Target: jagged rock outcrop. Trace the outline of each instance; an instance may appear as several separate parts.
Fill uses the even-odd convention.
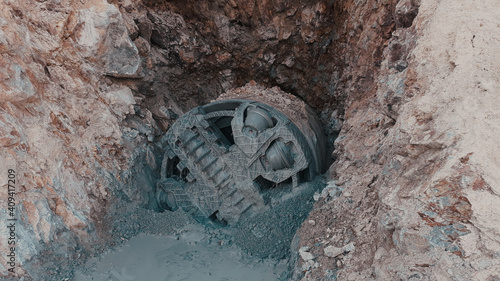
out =
[[[494,151],[494,140],[498,138],[495,89],[499,82],[494,73],[500,65],[500,59],[491,50],[500,44],[488,39],[495,28],[493,22],[500,18],[498,3],[488,2],[482,3],[421,0],[393,2],[390,6],[378,6],[377,16],[383,16],[385,9],[393,27],[383,55],[383,60],[373,82],[364,89],[358,88],[358,96],[349,94],[341,133],[336,142],[337,161],[331,167],[332,179],[327,190],[334,190],[332,197],[327,192],[318,197],[319,201],[297,235],[302,239],[298,247],[308,247],[308,252],[317,257],[312,261],[299,260],[295,277],[304,280],[496,280],[500,279],[499,240],[499,220],[498,173],[492,170],[497,166],[498,157]],[[363,69],[363,65],[353,65],[349,73],[354,78]],[[376,34],[368,31],[367,38],[377,38]],[[362,31],[358,43],[351,42],[355,46],[364,39]],[[345,250],[346,245],[355,245],[349,251]],[[355,18],[348,18],[347,23],[356,22]],[[369,26],[375,22],[365,21],[364,25]]]
[[[119,10],[105,1],[95,1],[91,3],[74,3],[70,1],[2,1],[0,13],[0,62],[2,69],[0,84],[0,159],[2,191],[1,195],[1,228],[6,229],[8,213],[7,172],[11,168],[16,175],[14,200],[16,204],[13,214],[16,219],[15,265],[7,264],[11,245],[3,238],[0,243],[0,271],[2,276],[14,273],[18,276],[32,277],[36,280],[54,280],[63,270],[80,261],[97,248],[109,241],[111,236],[104,221],[110,203],[118,196],[146,202],[153,180],[151,176],[156,164],[145,132],[125,124],[131,115],[137,116],[137,99],[130,88],[120,83],[113,83],[106,75],[128,77],[136,76],[140,65],[138,50],[130,38]],[[149,111],[144,113],[141,124],[147,124]]]

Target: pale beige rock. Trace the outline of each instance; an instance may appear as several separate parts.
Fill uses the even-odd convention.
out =
[[[339,248],[334,246],[328,246],[324,248],[324,252],[326,256],[331,257],[335,257],[343,253],[344,252],[343,248]]]
[[[310,249],[306,247],[303,247],[299,249],[299,253],[301,257],[304,261],[311,261],[315,258],[313,254],[307,251]]]
[[[500,38],[493,36],[498,27],[495,23],[500,19],[500,3],[496,1],[467,1],[460,3],[449,1],[438,3],[422,1],[422,10],[429,15],[429,23],[423,26],[422,36],[415,50],[416,60],[420,62],[417,69],[420,78],[428,83],[428,92],[414,104],[420,108],[433,113],[433,117],[436,121],[436,129],[457,140],[453,151],[454,159],[450,159],[448,166],[437,174],[436,178],[452,172],[450,168],[458,158],[470,154],[470,164],[483,176],[491,191],[477,191],[470,188],[466,189],[467,197],[472,204],[473,216],[473,224],[480,229],[486,237],[493,239],[483,245],[494,252],[500,252],[500,208],[500,175],[497,168],[500,164],[500,156],[496,153],[500,136],[500,117],[497,106],[500,102],[497,90],[500,84],[498,73],[500,69],[500,56],[494,55],[500,46]]]
[[[350,252],[354,250],[355,248],[354,244],[352,243],[350,243],[342,247],[328,246],[324,248],[324,252],[326,256],[331,257],[336,257],[345,252]]]
[[[301,257],[304,261],[309,261],[314,259],[314,255],[310,254],[312,253],[306,252],[299,252]]]

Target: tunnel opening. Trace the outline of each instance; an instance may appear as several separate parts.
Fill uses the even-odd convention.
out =
[[[161,62],[141,81],[135,82],[137,91],[145,95],[141,107],[152,113],[152,119],[161,124],[163,131],[154,139],[156,158],[159,167],[166,156],[171,159],[166,163],[168,177],[182,182],[184,193],[167,192],[167,196],[157,196],[152,200],[181,200],[176,211],[168,203],[162,214],[174,215],[182,211],[205,227],[232,232],[227,240],[237,245],[247,253],[263,259],[271,257],[278,260],[290,257],[290,244],[296,231],[307,216],[314,202],[312,195],[326,186],[321,176],[332,163],[333,142],[339,131],[343,112],[343,99],[332,89],[339,86],[325,82],[336,66],[326,66],[325,57],[333,52],[333,45],[326,40],[297,45],[292,54],[292,41],[303,41],[301,33],[292,34],[289,40],[258,40],[258,44],[248,41],[241,43],[255,49],[248,52],[241,51],[239,46],[233,49],[219,42],[211,42],[213,55],[204,55],[196,45],[193,53],[198,62],[192,63],[177,49],[172,48],[161,33],[161,29],[182,30],[184,24],[199,33],[189,35],[203,44],[211,40],[211,35],[200,29],[199,21],[207,23],[207,27],[214,28],[209,16],[193,16],[199,13],[191,11],[189,18],[184,18],[186,10],[194,4],[189,1],[184,7],[175,1],[161,4],[154,1],[149,1],[153,7],[162,7],[166,13],[150,11],[146,18],[136,18],[136,23],[151,24],[151,49]],[[255,168],[262,157],[252,158],[244,169],[237,161],[253,148],[246,148],[234,157],[233,161],[220,166],[217,159],[238,145],[246,135],[256,140],[263,135],[268,134],[283,121],[265,106],[243,111],[240,127],[236,128],[233,124],[237,117],[226,113],[234,112],[247,100],[269,104],[284,116],[293,116],[291,123],[303,123],[292,130],[302,132],[305,139],[320,131],[325,137],[325,151],[315,153],[317,157],[327,157],[321,165],[306,165],[297,169],[294,175],[286,173],[301,162],[296,160],[296,151],[316,145],[311,139],[300,144],[273,141],[260,151],[269,164],[268,173],[281,173],[277,177],[257,175],[247,183],[241,175],[237,183],[245,186],[242,191],[231,194],[235,188],[230,185],[223,187],[225,178],[224,171],[236,167],[241,170]],[[197,107],[201,113],[211,117],[205,119],[208,124],[186,127],[174,142],[176,148],[172,150],[176,153],[180,147],[188,149],[185,159],[176,155],[168,155],[163,150],[166,144],[164,136],[187,111]],[[308,115],[296,115],[302,105],[310,109],[319,127],[309,122]],[[220,64],[214,63],[227,51],[233,56],[235,62]],[[244,33],[257,35],[251,30],[259,24],[248,22],[242,26]],[[170,26],[163,18],[174,17],[182,25]],[[248,83],[255,89],[240,89],[237,93],[230,90]],[[216,184],[221,188],[216,190],[201,188],[208,183]],[[239,101],[210,103],[215,100],[239,99]],[[327,31],[323,30],[315,36],[333,36]],[[219,208],[217,201],[228,202],[225,208]],[[238,19],[229,21],[229,26],[237,26]],[[276,54],[275,62],[264,62],[274,56],[268,52]],[[312,152],[302,152],[308,157],[314,157]],[[262,233],[273,233],[268,240]],[[273,225],[283,230],[271,231]],[[211,153],[204,149],[212,144]],[[305,73],[304,69],[315,69],[310,73]],[[276,86],[288,93],[271,88]],[[321,18],[328,23],[332,18]],[[303,132],[303,127],[309,127],[309,131]],[[252,85],[253,80],[257,81],[257,86]],[[254,213],[254,208],[263,210]],[[285,94],[292,98],[281,98]],[[218,136],[216,140],[210,138],[214,135]],[[251,114],[254,120],[247,120]]]

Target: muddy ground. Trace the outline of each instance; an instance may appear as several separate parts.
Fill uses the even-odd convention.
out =
[[[77,270],[72,280],[77,281],[100,280],[160,280],[171,281],[190,280],[194,281],[199,280],[215,281],[228,280],[285,280],[282,274],[286,274],[286,261],[273,259],[264,260],[251,257],[227,239],[221,237],[221,230],[206,228],[198,224],[188,224],[174,235],[142,235],[136,236],[101,256],[87,262],[84,269]]]
[[[70,280],[76,281],[99,280],[163,280],[168,281],[193,280],[249,280],[290,280],[294,255],[297,249],[293,249],[292,241],[297,230],[302,224],[310,211],[314,202],[314,193],[319,193],[325,185],[323,176],[318,176],[312,181],[292,188],[291,184],[282,184],[272,190],[271,209],[253,217],[244,219],[234,226],[222,225],[208,221],[196,221],[181,210],[160,213],[130,204],[123,204],[114,210],[114,224],[109,230],[115,242],[101,249],[101,254],[96,256],[83,265],[77,267],[66,274]]]

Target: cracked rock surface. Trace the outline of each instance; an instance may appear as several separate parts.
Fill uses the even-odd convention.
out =
[[[329,196],[327,191],[322,193],[309,217],[298,232],[300,238],[299,249],[307,246],[318,265],[303,268],[311,261],[298,260],[295,278],[305,280],[499,280],[499,220],[498,173],[492,170],[498,166],[499,157],[493,147],[499,133],[496,110],[497,98],[496,91],[491,87],[499,82],[495,74],[500,66],[499,55],[492,55],[492,49],[499,46],[498,40],[487,39],[500,15],[494,8],[499,4],[489,1],[477,5],[472,2],[434,1],[394,1],[395,6],[385,6],[378,9],[395,9],[391,13],[393,27],[384,48],[382,61],[374,82],[367,87],[356,88],[361,98],[348,99],[342,130],[335,143],[337,159],[330,169],[332,178],[327,188],[340,188],[341,196]],[[358,36],[360,43],[370,31],[363,29]],[[364,21],[364,26],[375,25],[375,21]],[[308,224],[307,220],[313,220],[315,225]],[[345,246],[353,249],[346,252]]]

